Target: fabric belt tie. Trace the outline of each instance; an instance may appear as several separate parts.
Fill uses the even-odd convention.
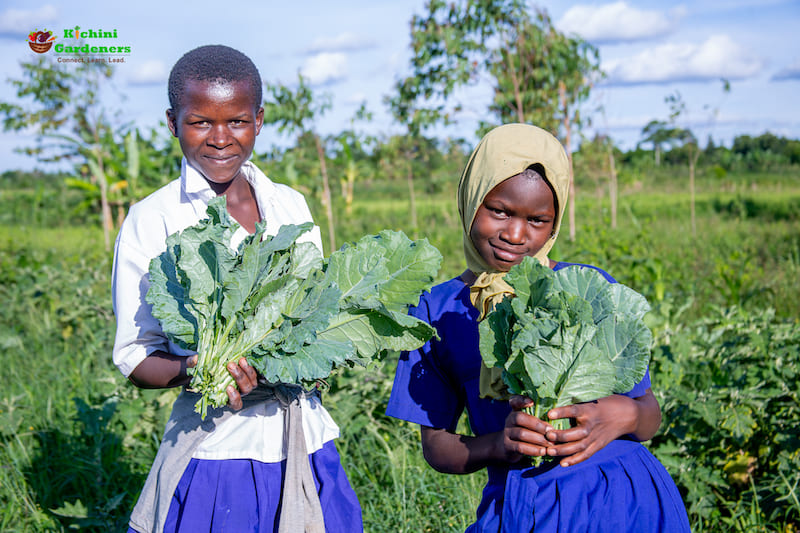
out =
[[[278,386],[271,389],[275,397],[286,410],[284,421],[284,434],[288,436],[286,466],[282,488],[282,497],[278,533],[293,533],[299,530],[299,525],[304,524],[304,533],[324,533],[325,529],[322,509],[308,457],[302,422],[302,411],[299,398],[312,395],[298,386]]]
[[[200,395],[184,388],[174,403],[172,412],[165,428],[164,436],[137,503],[131,515],[129,525],[141,533],[159,533],[163,531],[169,509],[175,490],[196,449],[204,439],[235,412],[230,407],[209,408],[204,420],[193,409]],[[300,386],[284,384],[274,386],[263,383],[242,398],[243,409],[268,401],[277,400],[285,410],[284,423],[284,436],[287,441],[285,470],[279,519],[279,533],[285,533],[302,531],[306,533],[324,533],[325,527],[319,497],[309,462],[302,422],[301,398],[309,398],[319,394],[315,391],[305,391]]]

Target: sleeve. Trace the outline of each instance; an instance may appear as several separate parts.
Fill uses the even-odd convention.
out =
[[[634,386],[632,390],[623,395],[633,398],[637,398],[643,396],[646,392],[648,388],[651,388],[651,382],[649,374],[649,364],[648,368],[642,380]]]
[[[148,275],[150,259],[160,252],[145,249],[139,236],[146,235],[153,239],[153,228],[137,228],[136,219],[136,209],[132,209],[119,232],[115,245],[114,260],[112,270],[112,302],[117,324],[113,353],[113,362],[126,378],[151,353],[157,350],[169,351],[169,345],[157,319],[152,316],[151,306],[144,300],[149,286]]]
[[[437,364],[436,345],[429,340],[419,349],[401,353],[399,358],[394,381],[386,412],[388,416],[422,425],[454,431],[464,407],[464,400]],[[410,315],[430,323],[427,299],[422,299],[419,306],[410,310]]]

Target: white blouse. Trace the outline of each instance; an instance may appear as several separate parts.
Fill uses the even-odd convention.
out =
[[[184,159],[181,165],[181,176],[131,207],[116,239],[112,279],[112,301],[117,321],[117,328],[113,354],[114,363],[126,378],[151,353],[158,350],[182,356],[193,354],[168,341],[145,298],[149,286],[148,273],[150,260],[165,251],[167,236],[197,223],[206,217],[207,204],[215,195],[203,176]],[[275,400],[239,411],[207,437],[194,454],[195,458],[210,459],[250,458],[265,462],[276,462],[285,458],[285,445],[283,435],[284,411]],[[302,194],[285,185],[274,183],[249,161],[241,168],[254,191],[261,217],[267,224],[266,234],[274,235],[283,224],[299,224],[313,219]],[[307,451],[311,453],[321,448],[323,444],[339,436],[339,429],[317,398],[302,400],[304,429]],[[313,243],[322,251],[320,231],[317,225],[297,240]],[[231,246],[235,248],[248,233],[241,227],[232,238]]]

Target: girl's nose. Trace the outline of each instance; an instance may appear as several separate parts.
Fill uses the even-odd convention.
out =
[[[508,219],[507,223],[501,232],[500,237],[510,244],[524,244],[525,230],[525,226],[524,222],[512,217],[513,218]]]
[[[230,138],[228,130],[226,126],[221,124],[212,127],[208,138],[208,142],[210,145],[220,149],[226,147],[230,142]]]

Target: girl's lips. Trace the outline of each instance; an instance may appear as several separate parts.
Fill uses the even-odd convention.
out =
[[[230,156],[221,157],[217,156],[205,156],[205,159],[209,161],[213,164],[223,165],[229,163],[237,157],[232,155]]]
[[[506,249],[495,246],[490,243],[495,256],[499,260],[506,262],[515,262],[521,260],[525,254],[511,251]]]

